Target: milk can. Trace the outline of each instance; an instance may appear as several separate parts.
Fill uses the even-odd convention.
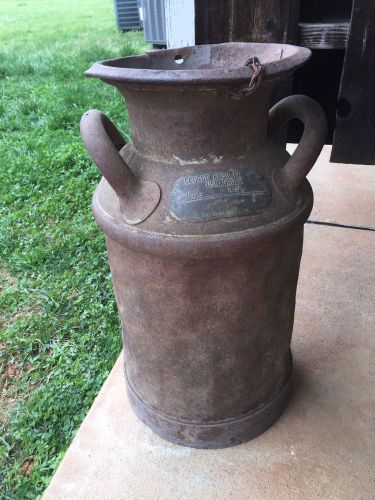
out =
[[[85,73],[117,87],[126,101],[133,137],[127,143],[108,117],[98,110],[90,110],[82,116],[81,131],[87,151],[103,175],[93,198],[93,209],[97,223],[105,234],[117,304],[122,323],[127,391],[133,410],[143,422],[163,438],[182,445],[200,448],[220,448],[242,443],[262,433],[278,419],[287,404],[292,368],[290,345],[293,326],[296,290],[303,240],[303,226],[312,209],[313,193],[306,176],[320,153],[326,135],[326,121],[323,111],[315,101],[300,95],[288,96],[269,110],[271,94],[276,86],[310,58],[309,49],[283,44],[227,43],[158,51],[96,63]],[[275,137],[282,126],[295,117],[305,125],[301,141],[291,157]]]

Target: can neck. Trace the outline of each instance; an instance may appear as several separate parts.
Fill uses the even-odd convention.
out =
[[[132,138],[135,148],[143,155],[159,161],[177,161],[183,164],[204,162],[209,159],[214,162],[224,158],[239,158],[260,147],[267,139],[269,101],[272,87],[264,85],[249,95],[238,95],[232,87],[226,87],[221,89],[157,90],[120,89],[124,95],[128,108],[132,131]]]

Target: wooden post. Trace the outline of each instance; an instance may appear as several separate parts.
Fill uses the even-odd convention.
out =
[[[340,87],[337,114],[337,122],[334,137],[331,161],[335,162],[369,164],[375,164],[375,38],[375,2],[366,0],[354,0],[352,12],[351,26]]]
[[[167,48],[174,48],[195,45],[195,29],[194,18],[195,14],[194,9],[194,0],[165,0],[166,35],[167,43]]]

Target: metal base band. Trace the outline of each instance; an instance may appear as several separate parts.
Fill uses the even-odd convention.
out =
[[[131,387],[129,383],[126,384],[129,398],[133,410],[140,420],[165,440],[184,446],[196,448],[215,449],[233,446],[246,442],[260,435],[273,425],[283,412],[289,400],[290,384],[290,373],[288,380],[271,400],[245,415],[238,418],[217,421],[210,423],[192,423],[182,422],[166,416],[158,412],[145,403]]]

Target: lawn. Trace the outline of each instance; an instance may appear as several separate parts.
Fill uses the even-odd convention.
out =
[[[98,108],[108,114],[128,138],[129,130],[122,100],[114,88],[83,76],[83,71],[97,60],[140,52],[146,48],[141,33],[119,33],[115,25],[112,0],[0,0],[0,86],[2,97],[0,104],[0,246],[1,315],[0,360],[1,365],[0,432],[0,498],[38,498],[44,490],[121,349],[119,324],[112,289],[103,236],[95,224],[91,211],[91,197],[100,175],[86,154],[79,136],[79,119],[88,108]]]

